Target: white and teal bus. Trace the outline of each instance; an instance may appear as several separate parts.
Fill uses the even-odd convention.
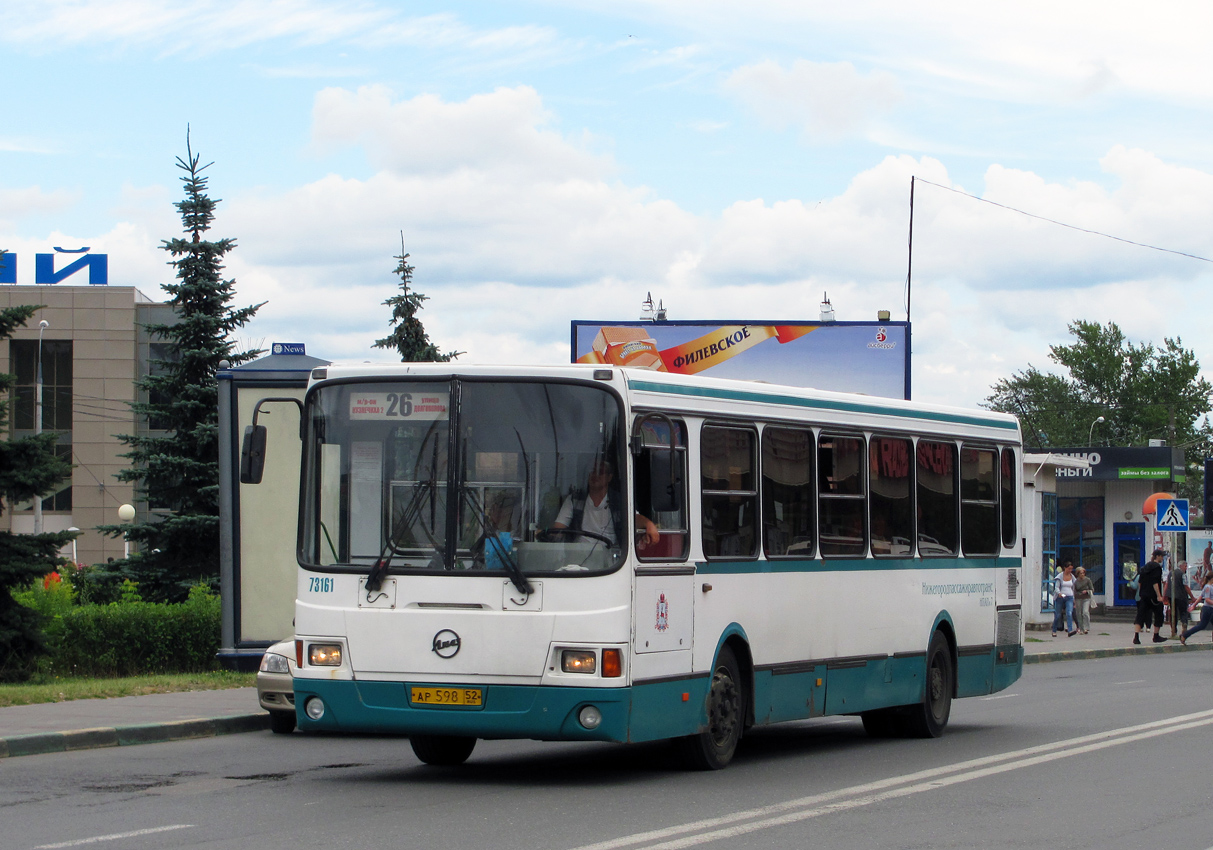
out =
[[[594,366],[502,367],[444,364],[362,364],[314,369],[303,406],[295,695],[300,729],[407,734],[422,762],[461,764],[480,738],[633,742],[672,738],[693,766],[718,769],[729,762],[744,731],[753,726],[828,715],[859,715],[871,735],[940,736],[955,698],[990,694],[1013,684],[1022,672],[1020,481],[1022,445],[1017,420],[1007,415],[763,384]],[[255,419],[246,434],[241,480],[257,482],[266,433]]]

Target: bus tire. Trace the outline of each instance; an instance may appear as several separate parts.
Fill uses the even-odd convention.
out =
[[[720,770],[732,760],[741,737],[745,721],[746,701],[745,687],[734,652],[726,645],[721,648],[712,674],[707,701],[707,728],[702,732],[676,740],[683,762],[688,768],[698,770]]]
[[[906,707],[905,732],[909,737],[934,738],[941,736],[949,720],[951,703],[955,685],[955,670],[948,640],[941,631],[935,631],[928,647],[924,696],[920,705]]]
[[[436,766],[452,766],[464,763],[470,756],[477,742],[475,737],[418,734],[410,736],[410,743],[417,758],[425,764]]]
[[[296,729],[296,715],[294,711],[289,712],[281,711],[274,711],[270,713],[270,727],[273,733],[280,734],[290,734]]]

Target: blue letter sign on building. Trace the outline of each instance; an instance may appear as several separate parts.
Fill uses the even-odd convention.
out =
[[[7,253],[0,254],[0,284],[16,284],[16,271],[17,259],[15,254]]]
[[[35,284],[56,284],[85,267],[89,268],[89,285],[108,285],[108,256],[104,254],[88,255],[89,247],[74,250],[55,247],[54,251],[59,254],[86,254],[57,271],[54,266],[55,254],[35,254]]]

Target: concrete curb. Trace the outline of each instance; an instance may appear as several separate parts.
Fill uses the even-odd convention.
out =
[[[1213,644],[1190,645],[1184,646],[1176,640],[1162,644],[1134,645],[1120,647],[1041,653],[1030,655],[1025,654],[1024,663],[1029,664],[1072,660],[1093,659],[1120,656],[1213,650]]]
[[[266,711],[254,714],[227,716],[158,723],[20,735],[0,739],[0,758],[45,754],[91,749],[193,739],[266,730],[270,728],[270,716]]]

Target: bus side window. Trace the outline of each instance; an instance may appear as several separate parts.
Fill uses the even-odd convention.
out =
[[[916,451],[916,486],[917,542],[918,552],[921,557],[952,557],[958,554],[958,505],[956,481],[957,451],[955,444],[941,441],[918,440]]]
[[[659,533],[659,543],[637,545],[637,557],[643,561],[680,561],[686,559],[689,548],[689,534],[686,504],[686,430],[683,422],[675,421],[676,430],[673,453],[669,451],[670,435],[667,423],[659,419],[648,419],[641,426],[642,447],[634,462],[634,486],[633,495],[635,511],[655,522]],[[655,478],[664,482],[672,482],[675,489],[671,505],[653,505],[652,486]]]
[[[1014,451],[1010,448],[1004,448],[1001,453],[1001,460],[1002,464],[1000,482],[1001,493],[1000,497],[1002,528],[1002,542],[1004,547],[1015,547],[1018,543],[1018,531],[1016,521],[1016,479],[1015,472],[1016,468]]]
[[[818,443],[818,489],[820,528],[820,548],[824,557],[863,557],[867,549],[865,521],[866,511],[864,442],[862,438],[821,434]]]
[[[764,551],[768,558],[788,557],[811,558],[815,552],[814,498],[815,494],[812,466],[814,451],[814,438],[811,430],[768,427],[762,432],[762,461],[763,529]]]
[[[877,556],[911,557],[914,530],[912,500],[912,481],[910,463],[913,448],[909,439],[874,436],[869,442],[869,500],[872,555]]]
[[[999,551],[998,512],[998,491],[996,481],[996,451],[972,448],[966,446],[961,449],[961,517],[962,547],[965,555],[994,555]]]
[[[710,558],[749,558],[757,555],[757,522],[756,435],[752,430],[734,427],[704,426],[701,432],[701,456],[702,540],[704,555]]]

